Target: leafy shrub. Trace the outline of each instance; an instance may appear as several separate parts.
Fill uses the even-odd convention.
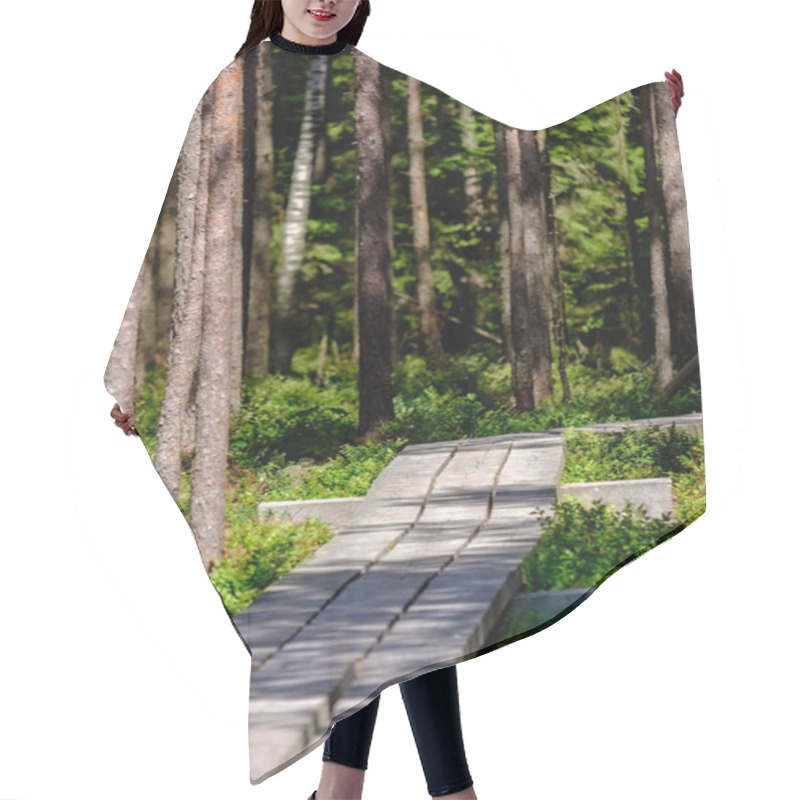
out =
[[[431,385],[424,389],[420,395],[410,398],[396,397],[394,404],[396,418],[385,425],[387,434],[403,438],[412,443],[417,443],[465,438],[479,435],[480,423],[487,411],[472,393],[460,396],[450,391],[442,393]]]
[[[539,513],[542,521],[543,533],[535,549],[523,559],[522,569],[523,579],[528,591],[549,591],[595,587],[626,563],[677,532],[666,514],[660,519],[650,519],[642,506],[636,507],[629,500],[622,510],[606,506],[599,499],[588,505],[575,498],[565,497],[563,501],[555,505],[552,518]]]
[[[248,605],[271,583],[283,577],[333,536],[328,525],[312,517],[298,524],[280,517],[264,521],[256,519],[241,520],[227,537],[222,557],[213,567],[209,577],[219,593],[228,612],[234,616]]]
[[[307,499],[362,496],[366,495],[374,481],[383,470],[395,457],[404,442],[400,441],[390,444],[383,444],[368,442],[362,445],[344,444],[335,457],[320,465],[311,465],[304,470],[299,487],[281,492],[281,497],[276,499]]]
[[[306,378],[297,379],[284,376],[271,376],[260,381],[246,384],[243,390],[241,411],[232,422],[230,437],[230,456],[240,464],[252,468],[260,468],[276,457],[282,456],[290,460],[306,457],[324,457],[354,434],[357,427],[357,412],[351,393],[336,387],[319,388]]]
[[[562,479],[563,483],[638,479],[671,476],[696,472],[696,464],[702,464],[704,451],[702,439],[672,425],[668,427],[651,426],[643,429],[631,429],[621,432],[603,432],[587,430],[570,430],[565,433],[566,459]]]

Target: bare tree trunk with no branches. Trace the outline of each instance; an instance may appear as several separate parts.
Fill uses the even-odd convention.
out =
[[[670,328],[667,293],[664,236],[661,222],[656,160],[656,131],[653,118],[652,85],[648,84],[636,89],[635,93],[641,105],[646,181],[646,206],[649,219],[651,268],[653,295],[653,309],[655,329],[655,361],[657,390],[662,391],[672,378],[672,369],[670,339]]]
[[[176,257],[167,384],[160,414],[154,464],[173,499],[177,499],[180,484],[182,428],[199,354],[202,312],[205,236],[205,218],[208,195],[208,154],[207,137],[210,133],[208,98],[204,97],[194,112],[179,159],[178,168],[176,238]]]
[[[241,58],[221,72],[213,87],[213,119],[210,143],[209,186],[202,335],[197,393],[197,446],[193,467],[191,519],[204,565],[208,571],[220,556],[224,545],[231,381],[232,287],[230,265],[235,253],[233,221],[236,210],[233,199],[237,183],[237,171],[241,169],[238,141],[239,128],[236,109],[240,102]]]
[[[421,100],[421,89],[419,80],[408,76],[408,121],[409,175],[414,253],[417,272],[417,291],[421,314],[421,330],[426,363],[430,369],[442,360],[441,338],[436,313],[436,300],[430,256],[430,236],[425,177],[424,145]]]
[[[551,339],[550,332],[552,325],[552,290],[548,274],[545,211],[545,202],[543,188],[543,177],[535,131],[521,130],[519,134],[522,174],[522,204],[524,221],[523,236],[523,247],[525,270],[529,288],[529,333],[532,342],[534,365],[534,404],[537,408],[541,402],[553,394]]]
[[[676,116],[671,104],[672,91],[664,82],[653,87],[657,124],[657,139],[662,180],[661,186],[666,214],[666,227],[669,257],[668,262],[670,278],[669,291],[671,319],[674,324],[673,335],[676,362],[679,366],[687,362],[698,352],[689,240],[688,215],[676,124]]]
[[[529,287],[525,267],[524,236],[525,219],[522,195],[522,162],[520,140],[521,130],[505,125],[505,137],[507,165],[508,210],[510,237],[510,262],[511,334],[513,345],[512,376],[512,391],[516,410],[520,412],[531,411],[534,407],[534,355],[529,327],[530,323]]]
[[[376,429],[394,417],[391,377],[392,365],[391,329],[393,325],[392,288],[390,278],[390,257],[386,227],[388,222],[387,206],[390,202],[388,174],[388,157],[384,145],[382,118],[388,112],[380,78],[380,64],[356,49],[354,54],[356,83],[355,102],[356,141],[358,150],[356,182],[358,213],[357,241],[359,361],[359,436],[370,437]]]

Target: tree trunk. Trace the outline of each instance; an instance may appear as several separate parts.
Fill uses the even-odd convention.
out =
[[[194,114],[179,158],[177,174],[176,260],[172,311],[170,348],[168,359],[168,378],[160,413],[154,463],[173,499],[177,499],[180,484],[182,429],[199,354],[202,315],[205,239],[205,219],[208,197],[208,137],[210,133],[209,98],[203,97]]]
[[[242,222],[243,206],[243,155],[242,150],[243,128],[243,64],[237,69],[234,77],[238,82],[234,88],[235,94],[231,102],[231,113],[236,117],[232,122],[236,127],[235,149],[232,155],[238,168],[234,171],[233,219],[233,258],[229,265],[230,276],[232,283],[230,372],[231,384],[230,402],[232,415],[238,414],[241,407],[241,391],[244,355],[243,282],[243,244],[242,240],[243,226]]]
[[[270,55],[273,48],[257,48],[253,59],[255,76],[253,156],[254,186],[250,194],[253,198],[250,211],[252,219],[252,253],[249,260],[250,268],[249,280],[246,284],[249,288],[246,307],[247,313],[247,332],[245,369],[255,377],[266,377],[269,370],[270,310],[271,302],[271,254],[272,192],[274,180],[273,106],[275,90]]]
[[[625,242],[628,255],[629,313],[635,312],[640,324],[631,323],[631,334],[640,338],[642,354],[652,352],[653,340],[652,317],[648,300],[651,289],[650,275],[646,264],[640,253],[636,223],[636,208],[630,185],[630,174],[625,116],[623,115],[620,100],[618,96],[613,100],[617,129],[617,154],[621,186],[623,192],[626,211]]]
[[[104,383],[108,391],[116,399],[123,412],[135,412],[135,404],[137,385],[137,355],[141,314],[147,280],[150,270],[149,261],[147,255],[136,280],[118,332],[104,376]]]
[[[328,141],[326,119],[326,108],[327,98],[331,90],[332,84],[332,71],[328,68],[325,75],[324,82],[324,88],[321,95],[319,130],[314,157],[313,178],[313,184],[324,184],[327,174],[327,159]]]
[[[666,387],[672,377],[669,316],[666,279],[665,248],[660,213],[660,198],[655,156],[657,147],[655,139],[656,133],[653,117],[652,85],[648,84],[634,90],[641,109],[646,181],[645,193],[646,207],[649,220],[650,240],[651,276],[653,291],[653,312],[655,336],[655,360],[657,389],[661,391]]]
[[[553,322],[552,331],[558,353],[558,371],[562,389],[562,402],[568,402],[571,398],[571,391],[567,374],[568,353],[566,319],[566,311],[561,271],[558,253],[558,229],[555,196],[552,186],[552,172],[547,143],[547,130],[537,131],[539,138],[539,143],[543,174],[547,236],[548,270],[550,277],[553,295],[552,309],[553,313]]]
[[[163,203],[158,219],[145,256],[141,277],[139,308],[138,314],[139,326],[136,349],[135,370],[135,383],[137,387],[143,385],[146,372],[153,367],[155,350],[156,335],[156,295],[155,286],[157,282],[160,236],[160,230],[163,223],[164,211]]]
[[[657,124],[657,138],[662,181],[661,186],[664,201],[666,229],[669,255],[668,262],[670,279],[669,292],[673,340],[676,363],[681,364],[689,360],[697,351],[697,338],[689,240],[688,215],[676,124],[676,116],[671,104],[672,91],[664,82],[653,87]]]
[[[387,111],[382,117],[382,128],[385,152],[387,153],[387,167],[389,172],[387,180],[390,188],[390,199],[392,191],[392,166],[391,159],[393,151],[391,128],[392,76],[390,71],[381,65],[380,71],[381,89]],[[388,213],[387,238],[390,255],[390,280],[392,287],[394,284],[394,276],[393,259],[395,251],[394,232],[393,207],[391,201],[387,203]],[[392,363],[396,363],[400,356],[398,348],[397,331],[396,326],[392,324],[391,334]]]
[[[152,344],[152,351],[148,359],[148,368],[154,366],[157,358],[165,356],[168,352],[171,333],[171,319],[176,251],[177,174],[173,173],[165,198],[157,231],[157,256],[154,262],[152,290],[153,294],[154,326]]]
[[[534,362],[534,404],[537,408],[541,402],[553,394],[551,341],[550,332],[552,325],[552,290],[549,278],[546,256],[547,250],[543,177],[535,131],[521,130],[519,134],[522,174],[522,206],[524,222],[523,237],[524,266],[529,288],[529,329]]]
[[[208,571],[220,556],[224,545],[231,380],[231,358],[239,355],[231,353],[233,288],[230,265],[235,257],[235,215],[237,210],[234,198],[238,182],[237,174],[240,170],[238,107],[241,101],[241,59],[224,69],[214,84],[210,161],[202,335],[197,393],[197,447],[193,467],[193,488],[191,502],[191,519],[204,565]]]
[[[475,167],[470,163],[464,170],[464,178],[465,194],[467,202],[467,222],[474,222],[482,217],[484,213],[480,178]],[[478,148],[478,142],[475,115],[472,109],[463,103],[459,103],[459,117],[461,133],[461,142],[463,150],[471,161],[472,155]]]
[[[283,231],[282,266],[277,282],[275,302],[274,349],[273,355],[275,371],[284,374],[290,372],[293,347],[291,336],[291,324],[296,311],[296,292],[305,249],[307,221],[309,216],[315,151],[320,131],[323,97],[329,63],[326,56],[312,56],[307,80],[304,110],[294,163]]]
[[[430,256],[430,236],[425,175],[424,146],[420,82],[412,77],[408,77],[408,117],[409,173],[414,253],[417,272],[417,291],[421,314],[421,332],[426,363],[429,369],[440,362],[443,354],[436,310],[436,300]]]
[[[506,148],[507,127],[497,120],[493,120],[493,127],[495,147],[495,159],[499,225],[499,246],[501,293],[501,325],[503,333],[503,348],[506,360],[509,364],[513,363],[513,339],[511,333],[511,268],[509,208],[508,168],[508,158]]]
[[[512,379],[512,391],[516,410],[521,413],[534,409],[534,356],[530,326],[529,286],[525,267],[524,230],[526,222],[523,206],[522,181],[521,130],[506,125],[505,134],[507,165],[508,209],[510,236],[510,285],[511,337],[513,344]]]
[[[357,154],[356,190],[358,210],[357,242],[359,359],[359,435],[369,437],[382,425],[394,418],[391,377],[391,329],[393,325],[392,289],[390,279],[390,257],[386,227],[388,223],[387,207],[390,202],[388,174],[388,155],[384,148],[383,115],[387,113],[386,100],[381,91],[380,64],[356,49],[355,55],[355,111]]]

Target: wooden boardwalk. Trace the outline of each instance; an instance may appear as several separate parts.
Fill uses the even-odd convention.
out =
[[[541,536],[541,523],[530,516],[537,508],[550,509],[556,500],[564,458],[563,437],[556,433],[530,433],[406,446],[375,481],[352,523],[283,579],[273,584],[233,621],[252,652],[249,728],[251,782],[260,782],[317,746],[337,715],[345,716],[366,704],[386,686],[432,669],[461,661],[479,650],[520,585],[519,565]]]
[[[520,564],[541,536],[541,521],[531,515],[540,508],[547,514],[560,495],[564,453],[564,428],[546,431],[406,446],[377,478],[349,524],[285,578],[269,586],[255,602],[232,620],[252,653],[249,722],[251,782],[258,783],[302,757],[325,738],[333,721],[363,707],[387,686],[436,668],[456,663],[494,643],[494,630],[520,587]],[[702,435],[702,414],[575,427],[607,432],[672,424],[695,435]]]

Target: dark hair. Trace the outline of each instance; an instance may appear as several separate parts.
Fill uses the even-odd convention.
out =
[[[236,54],[235,58],[261,43],[264,39],[282,31],[284,22],[283,8],[280,0],[255,0],[251,13],[251,21],[250,28],[244,43]],[[361,0],[353,17],[348,24],[338,32],[337,39],[344,39],[352,45],[357,44],[370,11],[369,0]]]

